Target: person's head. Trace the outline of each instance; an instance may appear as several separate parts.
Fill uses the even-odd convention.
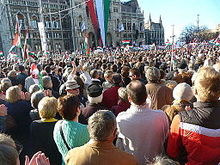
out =
[[[80,115],[80,102],[79,97],[72,95],[65,95],[67,96],[60,97],[58,100],[58,111],[60,115],[63,119],[70,120],[72,120],[76,118]]]
[[[11,82],[7,81],[6,81],[0,84],[0,92],[6,92],[6,90],[12,86]]]
[[[10,72],[6,75],[9,77],[16,77],[16,71],[14,70],[13,70],[9,71]]]
[[[0,144],[8,145],[14,147],[16,147],[16,145],[14,141],[10,136],[3,133],[0,133]]]
[[[88,121],[88,129],[90,136],[90,138],[96,141],[109,141],[111,142],[115,139],[116,135],[117,128],[116,123],[116,119],[114,115],[111,111],[105,110],[102,110],[98,111],[91,116]]]
[[[141,78],[141,74],[139,70],[140,69],[135,68],[131,68],[133,69],[130,69],[129,74],[130,79],[133,80],[137,80]]]
[[[132,81],[128,84],[126,88],[128,96],[129,103],[130,102],[131,102],[137,105],[141,105],[145,103],[146,101],[147,95],[146,88],[144,84],[138,80],[134,80]]]
[[[106,72],[105,70],[104,76],[105,80],[109,82],[112,82],[112,78],[113,72],[114,71],[108,70]]]
[[[8,78],[4,78],[1,80],[1,84],[4,83],[10,83],[11,85],[11,80]]]
[[[36,91],[38,92],[34,92],[31,96],[31,104],[33,108],[37,109],[38,107],[38,105],[41,99],[45,97],[45,93],[41,91]]]
[[[160,74],[160,70],[158,68],[154,67],[150,67],[146,70],[146,74],[145,75],[148,81],[148,82],[157,83],[160,81],[160,76],[161,78]]]
[[[79,91],[80,85],[77,85],[79,84],[75,81],[77,80],[68,80],[66,83],[65,87],[66,86],[65,90],[66,89],[67,94],[70,94],[76,96],[80,94],[80,89]]]
[[[39,103],[38,106],[39,115],[41,119],[50,119],[55,117],[57,112],[58,103],[56,98],[52,97],[47,97],[47,96],[43,98],[42,98]]]
[[[177,82],[172,80],[167,80],[165,83],[166,86],[172,90],[177,86]]]
[[[0,144],[0,159],[1,165],[20,165],[19,156],[19,155],[15,148],[11,146],[8,145]]]
[[[173,160],[166,157],[157,156],[152,163],[147,164],[150,165],[179,165],[179,163]]]
[[[25,71],[25,67],[23,65],[19,65],[18,67],[20,72],[24,72]]]
[[[40,88],[38,84],[34,84],[29,87],[29,92],[31,95],[35,92],[39,91],[40,89]]]
[[[50,76],[45,76],[42,78],[43,88],[52,88],[53,86],[53,84]]]
[[[100,85],[96,84],[92,84],[87,87],[88,101],[93,104],[97,104],[102,102],[103,96],[103,92],[102,94],[103,89]]]
[[[194,93],[198,101],[205,102],[211,102],[216,101],[219,99],[220,95],[220,73],[216,71],[213,67],[203,67],[199,69],[199,70],[195,80]]]
[[[48,64],[45,68],[45,70],[47,73],[48,74],[52,73],[51,72],[51,68]]]
[[[125,78],[129,77],[129,72],[130,68],[127,66],[123,66],[121,70],[121,73],[122,77],[126,77]]]
[[[0,159],[1,165],[19,165],[19,152],[17,146],[16,148],[16,144],[13,139],[9,136],[3,133],[0,133]]]
[[[8,88],[6,92],[6,100],[10,103],[14,103],[20,100],[21,100],[21,89],[17,86],[13,86],[9,88]]]
[[[118,93],[119,99],[120,99],[124,101],[128,101],[128,97],[126,88],[125,87],[121,87],[118,89]]]
[[[114,73],[112,76],[112,83],[116,86],[120,86],[120,84],[122,81],[121,75],[118,73]]]
[[[97,69],[93,69],[92,71],[91,69],[90,76],[91,74],[91,78],[96,79],[100,78],[99,77],[99,73],[98,73]]]
[[[186,83],[181,83],[179,84],[174,88],[173,93],[173,98],[176,100],[182,101],[186,101],[188,102],[192,99],[194,95],[193,94],[193,90],[192,92],[191,86]]]

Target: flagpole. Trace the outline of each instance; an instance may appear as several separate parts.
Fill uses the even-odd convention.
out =
[[[171,35],[172,41],[172,47],[171,51],[172,49],[171,57],[170,70],[171,72],[173,69],[173,64],[174,50],[174,37],[175,39],[174,30],[174,26],[176,25],[171,25],[172,27],[172,37]]]

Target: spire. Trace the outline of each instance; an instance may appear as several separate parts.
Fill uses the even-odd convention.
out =
[[[151,17],[151,13],[149,13],[149,23],[151,23],[152,22]]]
[[[160,14],[159,23],[162,24],[162,19]]]

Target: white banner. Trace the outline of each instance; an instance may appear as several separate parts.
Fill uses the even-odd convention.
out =
[[[48,51],[47,50],[47,49],[46,34],[44,24],[43,22],[38,22],[38,26],[41,40],[42,50],[44,52]]]
[[[104,0],[95,0],[97,14],[99,25],[101,36],[103,44],[103,47],[105,47],[106,38],[105,34],[105,30],[104,17]]]

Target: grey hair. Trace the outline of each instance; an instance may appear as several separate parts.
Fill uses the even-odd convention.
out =
[[[103,141],[107,140],[108,136],[109,138],[113,132],[116,128],[116,118],[114,114],[111,111],[107,110],[102,110],[98,111],[91,116],[88,121],[88,129],[90,136],[90,138],[99,141]]]
[[[149,67],[146,71],[146,77],[148,81],[153,82],[158,82],[160,79],[160,70],[158,68],[154,67]]]
[[[49,76],[44,76],[42,79],[43,87],[49,88],[52,86],[50,86],[52,82],[51,77]]]
[[[40,89],[39,85],[38,84],[34,84],[30,86],[29,89],[29,93],[32,94],[35,92],[39,91]]]
[[[33,108],[37,109],[38,107],[38,105],[41,99],[45,97],[45,96],[44,92],[40,91],[38,91],[34,93],[31,95],[31,104]]]
[[[152,163],[148,164],[149,165],[181,165],[179,163],[173,160],[168,158],[169,157],[157,156]]]

